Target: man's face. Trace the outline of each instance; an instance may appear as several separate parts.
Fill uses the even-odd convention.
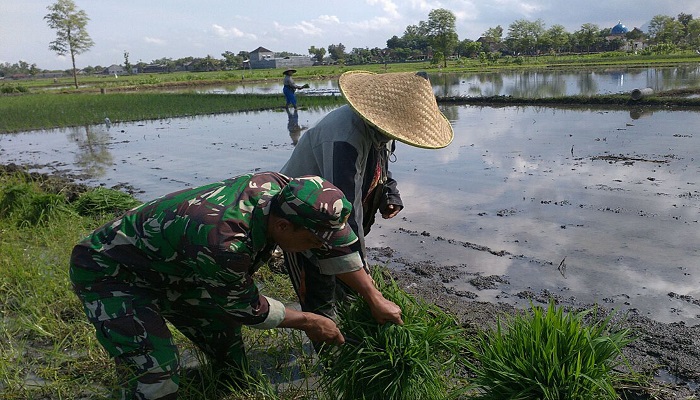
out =
[[[280,232],[277,236],[276,241],[278,245],[283,251],[292,252],[300,252],[316,248],[320,248],[323,247],[323,241],[308,229],[300,228],[298,229],[287,229]]]

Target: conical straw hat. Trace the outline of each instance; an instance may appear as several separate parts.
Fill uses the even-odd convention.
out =
[[[342,74],[339,80],[340,89],[350,105],[364,120],[387,136],[413,146],[423,148],[441,148],[450,144],[454,135],[451,124],[438,108],[434,93],[426,74],[413,72],[376,74],[368,71],[349,71]]]

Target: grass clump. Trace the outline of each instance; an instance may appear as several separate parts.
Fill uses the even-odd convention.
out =
[[[339,325],[343,333],[350,341],[335,349],[321,352],[321,360],[327,367],[323,374],[320,387],[333,399],[403,399],[430,400],[454,398],[461,389],[457,387],[459,353],[465,344],[463,332],[451,317],[436,307],[415,299],[406,293],[391,279],[385,280],[380,270],[373,274],[377,286],[385,297],[402,307],[404,326],[391,324],[379,325],[374,321],[367,303],[361,298],[354,299],[339,310]]]
[[[614,332],[610,316],[596,323],[586,324],[585,319],[592,310],[575,313],[566,313],[551,302],[547,308],[534,307],[528,312],[514,316],[503,324],[499,319],[495,332],[482,332],[469,346],[470,358],[476,361],[470,367],[475,376],[471,386],[479,393],[475,398],[481,400],[524,399],[553,400],[557,399],[584,400],[618,399],[615,389],[616,377],[612,371],[620,362],[621,349],[632,341],[629,330],[621,329]]]
[[[99,187],[81,194],[74,203],[74,208],[80,215],[89,216],[96,216],[110,214],[117,214],[142,204],[130,195],[126,193],[116,190]]]

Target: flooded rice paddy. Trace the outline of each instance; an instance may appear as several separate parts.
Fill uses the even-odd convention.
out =
[[[373,260],[397,270],[408,270],[440,283],[447,292],[478,300],[527,305],[531,298],[552,294],[562,302],[603,302],[611,307],[635,312],[661,322],[684,321],[694,325],[700,317],[700,186],[700,136],[697,132],[700,114],[692,111],[674,111],[452,106],[443,109],[455,127],[455,142],[441,150],[418,149],[399,143],[390,168],[398,182],[406,208],[393,220],[379,220],[367,238]],[[168,192],[248,172],[280,169],[300,135],[330,110],[300,110],[298,116],[272,111],[127,123],[0,135],[0,162],[32,165],[34,171],[67,174],[85,183],[132,189],[139,199],[146,200]]]
[[[630,93],[635,89],[649,88],[657,92],[679,89],[700,87],[700,64],[689,64],[671,67],[645,68],[631,68],[621,67],[601,68],[593,71],[585,70],[578,71],[558,70],[509,71],[449,73],[433,72],[428,73],[436,96],[476,97],[493,96],[506,96],[530,98],[541,98],[563,96],[588,96],[606,94],[621,94]],[[281,91],[281,82],[275,79],[264,82],[247,83],[244,78],[235,84],[209,86],[196,89],[200,93],[242,94],[247,93],[276,94]],[[314,78],[309,80],[299,76],[298,83],[308,83],[310,88],[299,91],[300,95],[340,95],[337,79]],[[180,90],[193,90],[189,88]]]

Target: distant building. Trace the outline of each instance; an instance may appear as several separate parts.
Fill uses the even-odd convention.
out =
[[[629,31],[627,27],[619,21],[616,25],[611,28],[609,34],[606,38],[609,41],[620,40],[621,44],[619,50],[629,52],[636,52],[642,50],[646,47],[644,40],[640,39],[627,39],[627,34]]]
[[[148,64],[143,67],[141,71],[143,73],[162,73],[169,72],[168,70],[168,66],[163,64]]]
[[[309,56],[292,56],[280,58],[275,57],[275,53],[263,47],[259,47],[249,53],[250,58],[245,66],[254,69],[264,69],[289,68],[309,66],[313,66],[313,59]]]
[[[482,47],[485,51],[492,52],[501,51],[502,47],[502,45],[494,39],[489,37],[483,37],[485,36],[479,37],[479,38],[475,41],[481,43]]]
[[[123,75],[127,73],[126,69],[124,68],[120,65],[113,64],[103,70],[101,74],[110,75]]]

